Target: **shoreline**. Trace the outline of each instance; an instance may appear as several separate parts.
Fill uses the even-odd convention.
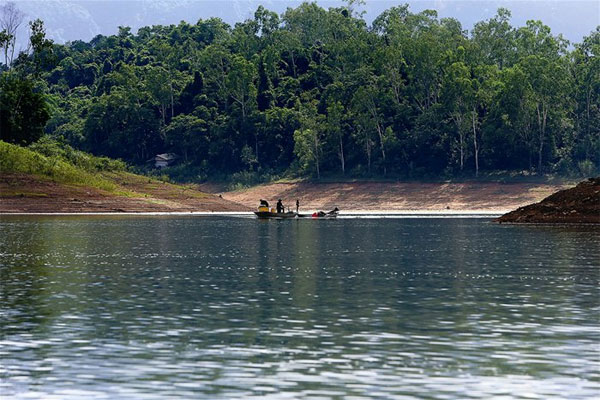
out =
[[[371,210],[349,210],[347,211],[341,211],[338,218],[383,218],[406,217],[468,217],[493,218],[508,212],[504,210],[493,211],[487,210],[397,210],[391,211],[381,210],[377,211]],[[220,211],[212,212],[197,211],[183,212],[174,211],[176,212],[20,212],[8,213],[0,212],[0,218],[14,216],[189,216],[204,217],[219,216],[242,217],[253,217],[255,213],[251,212]],[[308,211],[307,209],[306,213],[311,213],[316,210]]]
[[[185,215],[200,216],[223,215],[252,215],[260,198],[273,202],[282,198],[284,205],[291,206],[299,200],[301,213],[311,213],[318,210],[326,211],[338,207],[341,211],[340,217],[373,216],[440,216],[479,215],[497,217],[523,206],[534,203],[570,185],[541,183],[490,183],[466,182],[462,183],[376,182],[315,183],[307,182],[268,183],[240,190],[224,192],[202,185],[176,185],[133,176],[116,177],[115,181],[128,195],[120,195],[92,188],[61,184],[25,174],[0,174],[0,215]]]
[[[341,212],[336,220],[353,219],[437,219],[487,219],[498,224],[506,225],[531,226],[599,226],[600,223],[592,222],[572,222],[564,221],[551,223],[531,222],[505,222],[497,219],[508,212],[503,210],[499,211],[479,210],[430,210],[373,211],[350,210],[346,212]],[[9,219],[19,217],[97,217],[101,218],[106,217],[112,218],[117,217],[136,218],[159,217],[176,217],[199,218],[222,217],[251,219],[260,220],[255,217],[253,212],[229,212],[225,211],[207,212],[202,211],[194,212],[184,212],[176,211],[174,212],[44,212],[38,213],[32,212],[0,213],[0,223],[4,218]],[[294,221],[315,221],[318,219],[306,218],[288,219]]]

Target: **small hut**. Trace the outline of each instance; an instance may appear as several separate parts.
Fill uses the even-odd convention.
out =
[[[176,154],[172,153],[165,153],[161,154],[157,154],[154,158],[154,166],[157,168],[164,168],[173,165],[179,157]]]

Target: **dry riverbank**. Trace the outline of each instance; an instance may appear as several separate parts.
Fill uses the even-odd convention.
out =
[[[204,193],[189,185],[175,185],[127,173],[103,174],[118,186],[118,190],[111,192],[91,187],[61,184],[35,175],[23,174],[0,174],[0,213],[70,213],[93,212],[199,212],[249,211],[251,209],[211,194]]]
[[[240,191],[222,192],[217,185],[175,185],[130,174],[115,174],[109,178],[118,185],[119,190],[112,192],[82,186],[61,184],[29,174],[1,174],[0,179],[0,213],[22,213],[129,212],[201,212],[252,211],[257,205],[259,199],[267,199],[274,204],[280,197],[285,204],[294,207],[296,199],[300,200],[301,210],[331,209],[336,206],[345,211],[378,211],[387,212],[410,211],[442,211],[446,212],[479,211],[503,213],[540,200],[571,185],[544,183],[505,183],[483,182],[439,183],[398,182],[357,182],[325,183],[303,182],[264,184]]]
[[[462,182],[458,183],[379,182],[353,182],[331,183],[294,182],[265,184],[243,190],[228,192],[220,192],[216,186],[202,185],[202,190],[211,191],[217,194],[221,194],[223,198],[250,208],[257,207],[259,199],[267,199],[274,204],[280,197],[284,204],[294,208],[296,199],[300,201],[301,210],[330,209],[337,206],[342,210],[368,211],[445,210],[455,211],[466,210],[495,211],[502,213],[540,200],[557,191],[570,186],[565,184],[533,183]]]

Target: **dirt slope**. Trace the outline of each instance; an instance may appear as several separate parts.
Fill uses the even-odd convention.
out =
[[[123,189],[115,193],[112,193],[98,189],[80,186],[60,184],[34,175],[24,174],[0,174],[0,213],[29,212],[33,213],[48,212],[66,213],[77,212],[175,212],[210,211],[214,212],[231,211],[250,211],[247,207],[221,198],[216,195],[204,193],[191,186],[174,185],[126,173],[104,174]]]
[[[294,207],[296,199],[300,200],[301,210],[331,209],[336,206],[342,210],[371,211],[434,210],[479,210],[504,212],[540,200],[553,193],[569,186],[560,184],[534,183],[504,183],[484,182],[442,183],[393,182],[367,182],[321,183],[298,182],[294,183],[276,183],[261,185],[245,190],[221,193],[224,198],[254,209],[258,204],[259,199],[266,199],[274,204],[280,197],[286,205]]]
[[[524,223],[591,223],[600,224],[600,177],[596,177],[587,180],[578,184],[576,187],[560,191],[546,198],[540,202],[523,207],[504,215],[496,220],[499,222]]]

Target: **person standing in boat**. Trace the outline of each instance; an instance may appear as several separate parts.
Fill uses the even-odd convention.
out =
[[[299,211],[299,203],[300,205],[298,198],[296,201],[296,212],[298,215]]]
[[[279,199],[276,205],[277,213],[283,213],[284,211],[284,206],[281,199]]]

